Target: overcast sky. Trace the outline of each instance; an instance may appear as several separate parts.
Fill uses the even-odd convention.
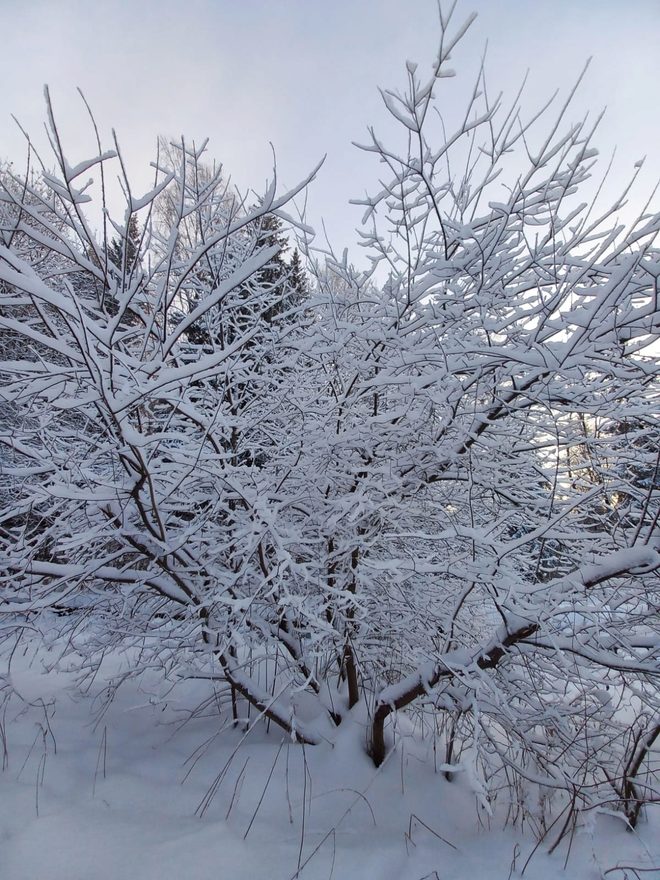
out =
[[[108,146],[111,126],[116,129],[138,191],[148,189],[148,166],[158,133],[210,140],[211,151],[240,187],[260,189],[271,172],[273,142],[282,183],[294,186],[326,152],[327,160],[309,197],[309,222],[318,227],[323,216],[336,248],[350,243],[362,212],[347,202],[377,188],[378,166],[374,158],[356,151],[350,141],[364,141],[367,124],[386,128],[386,115],[376,88],[404,86],[407,58],[430,71],[438,42],[437,0],[105,0],[0,0],[0,154],[20,164],[24,153],[23,142],[9,115],[13,113],[38,141],[43,142],[43,83],[49,83],[56,111],[73,163],[92,153],[89,125],[75,87],[81,86],[96,113]],[[589,55],[594,59],[578,98],[574,120],[584,108],[609,109],[596,142],[606,153],[618,144],[617,173],[624,179],[641,156],[648,153],[644,182],[648,190],[660,175],[660,50],[660,1],[648,0],[458,0],[457,20],[476,10],[480,16],[451,61],[459,76],[471,81],[488,38],[487,68],[492,92],[511,92],[530,67],[529,108],[559,86],[567,91]],[[440,101],[450,110],[461,80],[443,80]]]

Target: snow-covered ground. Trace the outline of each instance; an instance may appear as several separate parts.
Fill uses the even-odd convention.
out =
[[[259,723],[247,733],[230,725],[224,705],[219,713],[209,681],[193,681],[167,686],[155,676],[125,682],[109,703],[107,683],[119,680],[123,667],[121,657],[108,658],[85,696],[70,687],[73,676],[61,670],[45,671],[54,658],[43,650],[14,651],[0,702],[0,752],[4,748],[4,768],[0,778],[0,879],[5,880],[215,880],[242,878],[366,880],[486,880],[572,878],[660,878],[660,807],[652,808],[635,833],[627,832],[619,818],[598,815],[548,855],[558,825],[538,848],[530,829],[505,827],[503,804],[491,818],[479,805],[463,773],[449,783],[435,767],[431,748],[399,736],[396,749],[378,771],[359,746],[365,737],[355,736],[360,714],[343,723],[333,744],[304,748],[285,741],[280,731]]]

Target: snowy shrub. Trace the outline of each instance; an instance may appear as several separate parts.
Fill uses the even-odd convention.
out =
[[[503,787],[514,793],[529,783],[563,795],[574,809],[611,805],[636,822],[641,803],[659,796],[645,770],[658,727],[659,585],[657,360],[659,251],[654,248],[660,217],[645,210],[626,228],[616,220],[626,195],[605,209],[578,197],[598,169],[592,127],[566,122],[568,103],[525,117],[517,102],[490,101],[481,70],[464,113],[453,130],[433,113],[446,85],[448,59],[465,32],[444,21],[438,60],[428,81],[408,62],[406,90],[382,92],[385,106],[401,127],[401,145],[391,148],[372,130],[365,146],[380,162],[380,190],[365,205],[363,244],[372,261],[368,273],[313,248],[308,228],[297,225],[313,282],[307,295],[282,260],[281,222],[291,223],[286,205],[313,177],[283,196],[272,186],[250,203],[237,197],[196,146],[183,142],[160,151],[153,190],[138,198],[132,191],[117,148],[71,165],[48,107],[55,166],[38,184],[2,173],[0,193],[0,302],[2,430],[0,548],[2,635],[11,640],[39,628],[89,670],[111,649],[134,647],[135,674],[155,665],[171,677],[206,676],[226,682],[236,720],[248,705],[303,744],[331,740],[346,714],[360,705],[369,721],[366,747],[377,765],[394,745],[393,717],[406,710],[418,735],[443,736],[447,772],[466,766],[486,800]],[[125,216],[113,222],[102,203],[103,231],[92,230],[89,173],[103,182],[114,162],[127,195]]]

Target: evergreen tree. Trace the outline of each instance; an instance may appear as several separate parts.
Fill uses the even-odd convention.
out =
[[[141,234],[136,214],[131,214],[123,236],[113,238],[108,249],[108,257],[115,266],[126,275],[130,275],[139,262]]]
[[[282,230],[282,221],[274,214],[266,214],[259,222],[253,247],[254,253],[263,248],[276,246],[281,249],[257,275],[260,285],[271,293],[275,301],[263,314],[264,320],[270,323],[289,310],[302,303],[307,295],[307,285],[300,255],[296,247],[289,264],[285,263],[284,256],[289,247],[287,237]]]
[[[289,265],[288,278],[288,283],[293,292],[298,302],[302,302],[308,295],[308,287],[306,275],[302,265],[302,262],[298,248],[295,248]]]

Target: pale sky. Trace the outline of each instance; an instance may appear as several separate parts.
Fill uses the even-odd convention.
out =
[[[210,156],[221,162],[239,187],[261,190],[272,169],[272,141],[282,184],[293,186],[327,153],[327,160],[309,195],[308,221],[318,229],[323,218],[337,250],[353,243],[362,212],[347,201],[378,189],[378,161],[351,146],[351,141],[364,141],[368,124],[387,131],[387,116],[376,87],[404,87],[407,58],[429,72],[437,51],[437,0],[92,0],[0,0],[0,156],[12,159],[20,169],[25,143],[10,117],[13,112],[38,143],[43,144],[43,83],[48,83],[72,164],[94,153],[87,117],[75,87],[81,86],[94,110],[108,148],[111,128],[116,128],[137,192],[148,190],[157,134],[210,140]],[[528,67],[531,71],[526,107],[533,107],[559,87],[567,91],[589,55],[594,57],[571,118],[577,122],[583,110],[609,108],[596,143],[606,155],[617,145],[616,172],[623,182],[637,159],[648,154],[639,200],[660,178],[660,0],[459,0],[456,19],[463,19],[473,10],[480,15],[451,60],[459,80],[444,80],[438,96],[450,112],[463,86],[471,86],[487,38],[487,68],[491,92],[512,93]]]

